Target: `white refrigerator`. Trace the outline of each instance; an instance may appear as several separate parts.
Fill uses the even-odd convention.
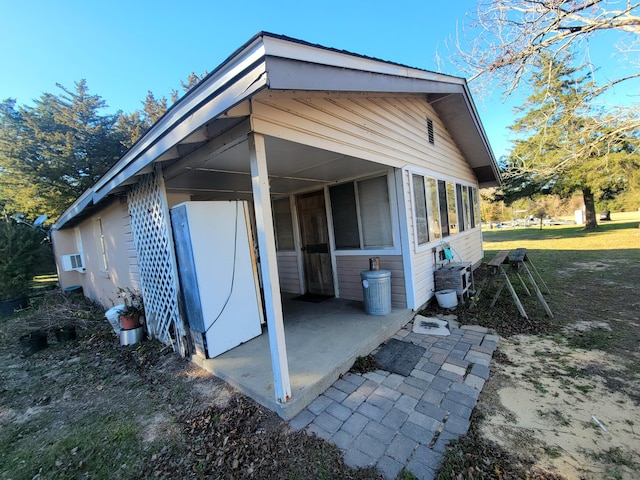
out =
[[[261,334],[262,312],[254,251],[249,228],[247,204],[241,201],[218,201],[214,202],[184,202],[171,208],[171,216],[179,274],[183,310],[190,328],[196,354],[208,358],[213,358]]]

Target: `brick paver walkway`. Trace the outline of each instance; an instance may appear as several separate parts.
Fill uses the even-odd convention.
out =
[[[447,443],[466,433],[469,427],[470,417],[484,383],[488,379],[490,361],[500,339],[483,327],[471,326],[459,327],[455,321],[450,321],[451,335],[446,337],[418,334],[412,331],[413,321],[396,333],[395,338],[425,347],[426,352],[408,377],[380,370],[363,374],[348,373],[338,380],[289,423],[296,430],[303,429],[333,443],[343,451],[345,463],[353,467],[376,466],[387,479],[395,479],[404,466],[419,479],[433,479],[441,463]]]

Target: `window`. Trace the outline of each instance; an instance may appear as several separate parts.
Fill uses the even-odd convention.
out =
[[[416,237],[418,246],[427,243],[429,239],[428,230],[428,225],[426,199],[425,182],[423,177],[419,175],[412,175],[414,201],[415,209]]]
[[[469,193],[471,206],[470,210],[471,220],[471,227],[473,228],[480,223],[481,219],[480,215],[479,196],[477,188],[473,187],[469,187]]]
[[[470,188],[464,185],[462,190],[463,204],[463,209],[465,225],[465,229],[472,229],[471,220],[471,215],[470,200],[469,196],[470,192]]]
[[[429,178],[425,178],[426,186],[426,199],[428,215],[428,225],[431,238],[433,240],[441,238],[441,226],[440,213],[438,207],[438,196],[437,183],[435,179]]]
[[[335,186],[330,188],[335,243],[337,249],[378,248],[387,248],[393,246],[393,238],[389,195],[386,175],[374,178]]]
[[[276,246],[277,250],[294,250],[295,248],[291,208],[289,197],[273,201],[273,208],[274,226],[276,234]]]
[[[446,199],[448,211],[449,227],[449,235],[452,235],[458,233],[459,226],[457,218],[456,203],[455,185],[451,182],[446,182]]]
[[[442,237],[450,236],[449,223],[449,211],[447,207],[447,199],[446,182],[438,179],[437,186],[438,192],[439,210],[441,222],[441,229]]]
[[[108,265],[106,247],[106,243],[104,233],[103,226],[101,218],[97,218],[98,231],[99,239],[99,250],[101,253],[101,266],[100,270],[105,272],[108,271]]]
[[[477,188],[422,176],[413,173],[411,179],[413,191],[414,214],[416,229],[416,240],[419,245],[474,228],[479,220],[479,202]]]
[[[341,249],[355,249],[360,248],[360,237],[358,225],[354,183],[347,183],[330,188],[330,196],[332,207],[332,212],[334,229],[334,233],[336,248]]]
[[[461,232],[465,230],[466,225],[465,218],[464,202],[463,197],[463,186],[459,184],[455,184],[456,193],[456,197],[457,211],[459,216],[458,219],[458,224]]]
[[[441,238],[440,213],[438,209],[438,193],[436,180],[431,178],[413,174],[412,179],[414,200],[417,243],[419,245]]]

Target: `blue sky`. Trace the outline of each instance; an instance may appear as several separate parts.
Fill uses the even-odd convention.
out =
[[[437,72],[436,56],[447,58],[449,52],[446,43],[475,9],[476,0],[427,1],[327,0],[319,2],[274,0],[264,1],[247,0],[243,2],[194,0],[186,2],[135,0],[61,0],[54,2],[47,0],[18,1],[0,0],[0,16],[3,20],[0,30],[0,99],[15,98],[19,104],[28,104],[45,92],[59,93],[56,82],[72,89],[75,81],[86,79],[91,92],[102,96],[112,111],[119,110],[130,112],[139,108],[149,89],[157,96],[168,95],[192,72],[210,71],[256,33],[263,30]],[[513,123],[512,107],[517,98],[503,105],[501,95],[486,98],[475,97],[476,104],[497,158],[508,151],[507,126]],[[459,74],[451,69],[442,69],[443,73]]]

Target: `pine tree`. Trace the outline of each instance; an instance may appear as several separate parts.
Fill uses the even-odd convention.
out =
[[[556,194],[566,198],[581,190],[585,206],[585,228],[596,228],[595,200],[615,196],[636,182],[635,173],[640,165],[638,150],[639,139],[636,119],[601,115],[590,106],[597,88],[587,75],[581,75],[581,69],[569,66],[569,60],[542,55],[536,63],[536,72],[532,80],[533,92],[518,111],[525,114],[515,122],[511,129],[518,137],[510,154],[503,174],[505,182],[498,197],[509,204],[518,198],[531,197],[541,194]]]
[[[4,201],[6,211],[24,213],[34,216],[46,214],[54,218],[60,214],[83,192],[103,175],[126,150],[121,135],[115,128],[117,116],[99,114],[107,106],[100,96],[90,94],[85,80],[76,83],[74,91],[57,84],[62,91],[59,95],[46,93],[36,100],[33,107],[16,107],[14,100],[4,101],[0,109],[0,196]]]

